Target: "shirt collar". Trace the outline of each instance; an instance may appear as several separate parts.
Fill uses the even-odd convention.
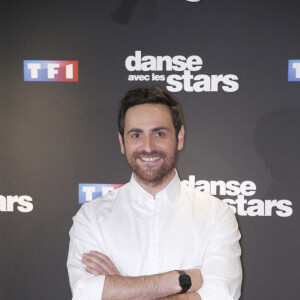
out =
[[[168,185],[162,190],[156,194],[155,199],[153,199],[153,196],[146,191],[143,187],[142,188],[138,182],[137,182],[132,174],[130,182],[130,187],[132,194],[135,198],[140,196],[146,199],[155,200],[166,197],[169,201],[174,202],[179,193],[180,189],[180,180],[176,168],[174,177]]]

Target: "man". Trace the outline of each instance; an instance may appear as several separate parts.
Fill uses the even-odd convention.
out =
[[[127,299],[191,299],[214,300],[237,300],[240,296],[242,275],[240,260],[241,251],[239,244],[240,235],[235,217],[228,205],[209,195],[200,192],[180,182],[175,167],[177,152],[184,147],[184,128],[180,105],[164,91],[158,88],[151,89],[138,89],[127,92],[121,103],[118,120],[120,145],[121,151],[133,173],[130,182],[104,196],[83,205],[75,217],[70,233],[70,245],[67,265],[74,300]]]

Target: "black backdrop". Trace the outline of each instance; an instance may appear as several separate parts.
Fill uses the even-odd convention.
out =
[[[200,56],[204,66],[198,71],[190,71],[193,76],[199,75],[206,82],[204,91],[187,91],[190,80],[180,91],[171,93],[182,105],[187,133],[185,148],[180,155],[177,168],[182,181],[194,177],[196,181],[252,181],[256,186],[255,195],[245,197],[244,205],[240,200],[237,216],[242,234],[244,282],[241,300],[254,300],[299,299],[300,260],[299,215],[300,127],[299,82],[288,81],[288,60],[300,59],[300,2],[295,0],[245,0],[205,0],[198,3],[192,3],[182,0],[60,1],[14,1],[1,7],[0,132],[0,260],[0,300],[31,299],[72,299],[65,265],[72,217],[80,207],[78,200],[78,183],[126,183],[130,174],[118,147],[116,119],[118,102],[126,90],[137,87],[170,86],[167,81],[129,81],[129,75],[164,75],[165,79],[174,74],[182,76],[183,72],[166,70],[159,71],[128,71],[125,66],[126,59],[139,51],[145,56]],[[23,60],[77,60],[79,65],[79,82],[42,82],[24,81]],[[212,78],[219,74],[235,76],[236,90],[224,91],[222,81],[215,91],[210,91]],[[30,197],[33,209],[27,213],[19,210],[22,195]],[[218,196],[231,201],[238,199],[227,194]],[[12,197],[16,200],[9,212],[7,204]],[[179,88],[183,79],[178,79]]]

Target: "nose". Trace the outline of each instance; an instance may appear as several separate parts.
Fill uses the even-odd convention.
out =
[[[155,144],[151,135],[147,136],[145,136],[143,147],[146,152],[150,153],[154,150],[155,146]]]

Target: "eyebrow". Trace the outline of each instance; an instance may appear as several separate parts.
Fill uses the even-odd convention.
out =
[[[143,130],[138,128],[133,128],[127,132],[127,135],[133,132],[140,132],[138,133],[143,132]]]
[[[170,129],[166,127],[161,126],[159,127],[154,128],[150,131],[154,132],[162,130],[170,131]]]
[[[170,129],[166,127],[162,126],[158,127],[156,127],[150,130],[153,132],[156,132],[162,130],[170,131]],[[127,133],[127,135],[134,132],[141,133],[143,132],[143,130],[139,128],[134,128],[130,129]]]

